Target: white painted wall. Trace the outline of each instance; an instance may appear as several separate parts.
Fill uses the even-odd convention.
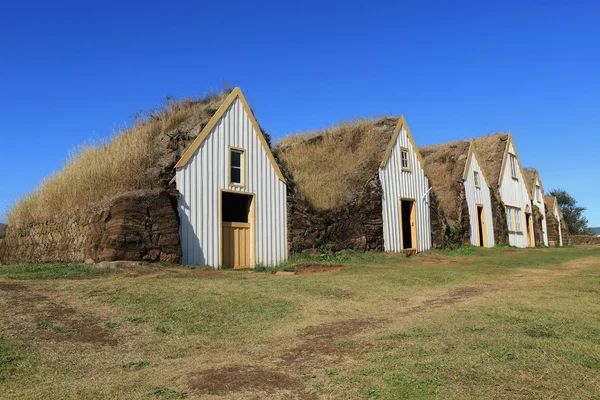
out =
[[[495,244],[490,189],[474,153],[471,153],[471,158],[466,178],[464,183],[471,227],[470,236],[471,245],[479,246],[478,233],[477,208],[477,204],[483,205],[483,210],[486,226],[487,245],[492,248]],[[476,188],[474,180],[474,171],[478,172],[480,179],[480,187]]]
[[[521,232],[513,232],[509,231],[509,244],[517,247],[524,248],[528,245],[527,240],[526,223],[525,214],[526,206],[531,204],[528,190],[520,168],[516,167],[517,173],[517,179],[511,177],[511,167],[508,155],[503,170],[502,184],[499,189],[501,199],[505,206],[509,206],[516,207],[521,209]],[[515,154],[515,149],[509,141],[509,153]]]
[[[251,245],[255,252],[251,257],[257,264],[272,265],[287,259],[287,231],[286,186],[278,177],[260,141],[242,104],[238,98],[231,105],[185,166],[176,171],[177,187],[180,193],[179,204],[179,213],[181,220],[180,234],[183,253],[182,265],[208,265],[216,268],[221,265],[220,237],[221,233],[219,194],[221,189],[255,194],[256,226],[256,237],[251,237]],[[246,188],[237,188],[228,186],[228,146],[239,147],[246,150]]]
[[[555,217],[558,224],[559,246],[563,246],[562,232],[561,219],[561,215],[557,204],[555,201],[553,209],[554,218]]]
[[[400,198],[415,199],[417,234],[417,251],[422,252],[431,248],[431,232],[429,202],[429,182],[420,163],[414,149],[403,126],[391,151],[390,157],[385,167],[378,169],[383,191],[383,219],[384,245],[385,251],[396,252],[402,252],[400,236]],[[401,162],[400,147],[409,148],[411,172],[402,171]]]
[[[532,189],[533,193],[533,204],[537,206],[540,210],[543,216],[542,224],[543,236],[543,244],[548,247],[547,223],[545,209],[544,196],[544,192],[541,183],[537,177],[536,178],[535,184]],[[539,199],[537,196],[536,186],[540,186],[540,194]]]

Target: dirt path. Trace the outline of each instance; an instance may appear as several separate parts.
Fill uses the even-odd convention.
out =
[[[219,395],[230,393],[242,394],[255,389],[274,397],[284,389],[300,399],[317,399],[321,397],[296,377],[298,373],[309,374],[316,369],[339,367],[344,363],[344,358],[364,354],[380,344],[370,338],[372,334],[404,318],[431,310],[483,299],[488,299],[505,290],[529,286],[563,276],[569,276],[598,264],[598,258],[587,258],[569,262],[550,268],[524,268],[513,274],[497,279],[474,282],[449,289],[443,292],[433,291],[409,298],[396,299],[401,305],[393,316],[373,316],[365,318],[354,318],[330,322],[306,328],[298,332],[295,346],[272,356],[267,359],[257,360],[256,365],[229,366],[218,369],[209,369],[189,376],[189,385],[195,393]],[[239,380],[239,376],[249,376],[251,381]],[[277,367],[273,369],[264,368],[269,364]]]

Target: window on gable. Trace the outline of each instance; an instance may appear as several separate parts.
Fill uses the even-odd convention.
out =
[[[479,173],[478,171],[474,171],[474,184],[476,188],[480,188],[480,180]]]
[[[410,171],[409,151],[407,148],[401,148],[401,167],[403,171]]]
[[[229,157],[230,163],[229,182],[231,186],[244,186],[244,155],[245,151],[242,149],[230,148],[230,153]]]
[[[517,179],[517,170],[516,157],[514,154],[510,154],[511,173],[512,178]]]
[[[540,186],[538,185],[536,185],[536,199],[537,201],[541,201],[541,197]]]

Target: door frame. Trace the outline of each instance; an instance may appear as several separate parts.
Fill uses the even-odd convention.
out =
[[[530,212],[525,212],[526,220],[526,227],[527,247],[535,247],[535,241],[534,237],[533,226],[532,213]]]
[[[418,252],[417,229],[416,206],[416,199],[412,198],[406,198],[400,197],[398,205],[399,205],[399,217],[400,239],[400,246],[401,252],[407,251],[416,253]],[[412,205],[410,219],[411,224],[414,224],[414,228],[411,226],[411,234],[412,248],[404,249],[403,246],[403,236],[402,205],[402,201],[407,201],[412,202]]]
[[[484,249],[488,247],[487,237],[487,233],[485,217],[485,208],[483,204],[476,203],[476,211],[477,231],[478,233],[477,238],[478,246],[480,237],[482,238],[483,245]],[[479,213],[479,209],[481,209],[481,215]],[[482,229],[480,233],[480,225]]]
[[[218,214],[218,226],[219,248],[219,268],[223,267],[223,235],[222,206],[222,198],[223,193],[229,193],[241,195],[245,195],[251,197],[250,216],[249,214],[248,220],[250,224],[250,268],[254,268],[256,265],[256,237],[257,239],[256,230],[256,197],[255,193],[249,192],[239,191],[224,189],[220,189],[219,193]]]

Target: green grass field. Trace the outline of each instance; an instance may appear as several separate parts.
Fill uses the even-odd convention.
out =
[[[574,398],[600,399],[600,248],[591,246],[556,249],[481,249],[468,247],[454,251],[433,251],[408,258],[387,254],[347,254],[335,257],[299,257],[268,271],[220,271],[156,265],[131,268],[103,269],[77,264],[12,265],[0,267],[0,397],[11,399],[180,399],[409,399],[529,399]],[[280,275],[269,272],[291,269],[297,263],[306,265],[303,275]],[[335,272],[321,272],[319,265],[344,267]]]

